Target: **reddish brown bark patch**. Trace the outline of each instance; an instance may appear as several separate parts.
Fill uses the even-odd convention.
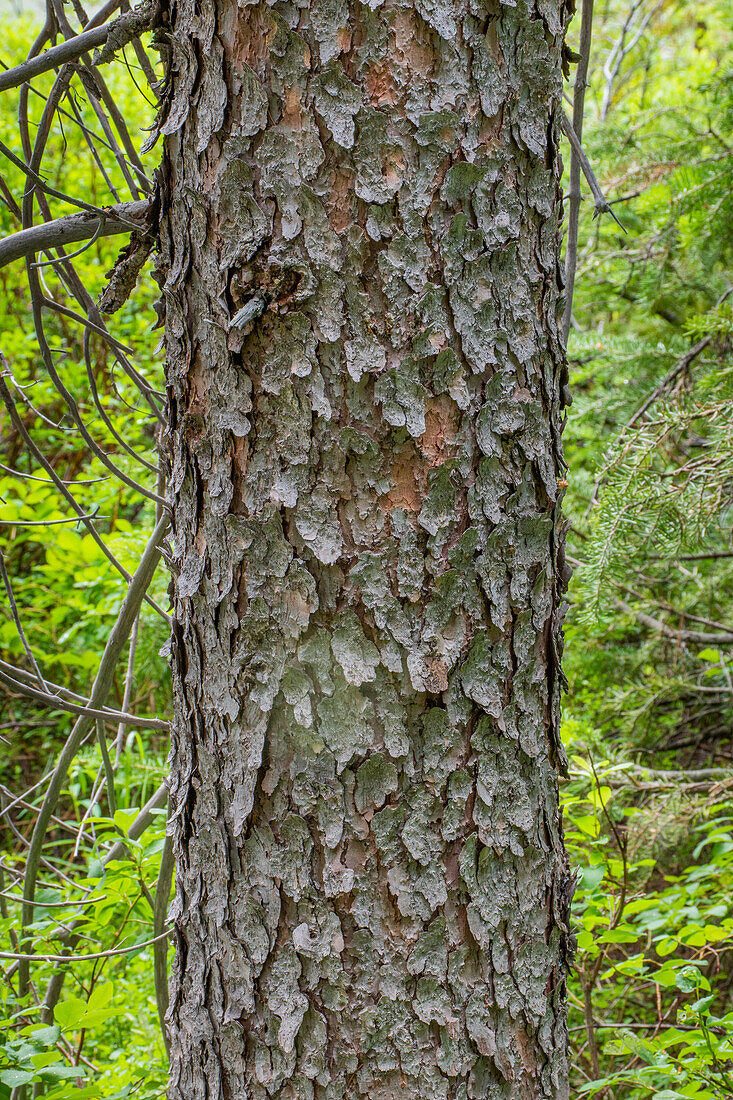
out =
[[[424,490],[421,484],[425,479],[425,464],[416,453],[414,447],[410,444],[399,451],[390,473],[393,488],[380,502],[383,509],[390,512],[398,508],[411,513],[418,513],[423,508]]]
[[[441,395],[426,402],[425,418],[426,428],[419,440],[420,448],[432,467],[440,465],[455,453],[457,436],[460,422],[460,411],[454,401],[447,395]]]
[[[341,166],[332,173],[330,182],[331,189],[326,200],[326,204],[330,226],[338,235],[344,232],[353,224],[352,207],[354,195],[353,172]]]

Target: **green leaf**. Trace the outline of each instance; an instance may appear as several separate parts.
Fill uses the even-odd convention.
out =
[[[35,1075],[31,1072],[15,1069],[9,1069],[0,1072],[0,1080],[5,1084],[12,1088],[16,1088],[32,1081]]]
[[[21,1030],[21,1034],[26,1035],[35,1043],[46,1045],[54,1044],[59,1038],[61,1029],[57,1026],[42,1026],[32,1025]]]
[[[55,1012],[56,1019],[64,1030],[72,1030],[80,1024],[87,1012],[87,1006],[85,1001],[73,996],[69,996],[57,1005]]]
[[[69,1066],[61,1064],[57,1064],[48,1066],[39,1071],[42,1077],[46,1078],[62,1080],[66,1079],[84,1077],[86,1073],[85,1067],[73,1066]]]
[[[591,949],[594,945],[594,937],[590,931],[582,930],[577,934],[577,945],[579,951],[586,951]]]
[[[662,957],[668,956],[677,949],[679,941],[673,937],[666,937],[655,944],[655,948],[658,955]]]
[[[639,938],[639,933],[628,927],[620,926],[614,929],[609,929],[598,937],[598,942],[604,943],[615,944],[631,943],[636,942]]]
[[[40,1052],[31,1056],[30,1060],[36,1071],[44,1070],[48,1067],[61,1062],[63,1057],[60,1051],[55,1050],[47,1052]]]
[[[700,974],[696,967],[686,966],[677,973],[675,980],[676,987],[681,991],[687,993],[695,991],[700,983]]]
[[[730,931],[715,925],[706,924],[703,929],[706,938],[706,942],[717,942],[730,937],[731,933]]]
[[[88,879],[99,879],[103,877],[104,873],[104,866],[101,860],[97,859],[94,859],[89,862],[87,875]]]
[[[139,808],[134,807],[133,809],[119,810],[115,812],[113,820],[122,833],[126,836],[130,827],[136,819],[139,813]]]
[[[114,984],[111,980],[97,985],[90,996],[88,1002],[89,1009],[101,1009],[111,1001],[114,991]]]
[[[68,1086],[64,1085],[46,1092],[44,1100],[96,1100],[102,1096],[99,1086],[93,1085],[86,1086],[80,1089],[75,1087],[71,1098],[69,1092]],[[129,1095],[129,1089],[117,1093],[112,1096],[107,1095],[104,1100],[116,1100],[124,1096]]]
[[[582,887],[587,890],[592,892],[599,886],[604,877],[605,871],[602,866],[596,867],[587,867],[580,868],[582,881]]]
[[[597,837],[600,830],[600,825],[597,818],[592,815],[586,815],[572,819],[574,825],[583,833],[591,837]]]

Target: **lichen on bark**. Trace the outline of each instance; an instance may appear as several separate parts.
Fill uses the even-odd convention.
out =
[[[560,61],[569,5],[562,0],[238,0],[171,0],[165,23],[170,54],[161,181],[160,270],[167,356],[169,478],[175,540],[173,667],[176,707],[171,762],[171,822],[176,856],[176,956],[171,983],[171,1100],[266,1100],[560,1098],[567,1095],[564,1002],[567,878],[557,788],[563,564],[560,520],[562,382],[559,159]]]

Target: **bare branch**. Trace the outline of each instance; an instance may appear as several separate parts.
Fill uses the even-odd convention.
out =
[[[19,86],[48,71],[77,60],[89,51],[101,48],[93,60],[96,65],[111,61],[115,53],[137,37],[152,25],[157,5],[147,0],[139,8],[122,14],[110,24],[89,29],[0,74],[0,92]]]
[[[686,770],[661,770],[651,769],[635,764],[629,764],[618,770],[651,782],[720,782],[733,779],[733,772],[724,768],[710,768]]]
[[[77,242],[88,240],[96,236],[106,237],[135,230],[144,232],[148,229],[147,220],[151,207],[150,201],[141,200],[107,207],[102,215],[85,211],[40,224],[0,239],[0,268],[17,259]]]
[[[134,667],[140,621],[139,613],[133,624],[131,633],[128,656],[128,660],[124,684],[123,702],[121,708],[123,712],[128,711],[130,705],[134,675]],[[121,755],[124,741],[125,726],[120,722],[115,740],[115,768],[118,764]]]
[[[53,708],[88,717],[94,719],[104,720],[158,730],[167,733],[170,727],[168,721],[140,717],[135,715],[77,704],[34,687],[10,676],[0,668],[0,682],[9,689]]]
[[[24,62],[0,74],[0,92],[17,87],[46,72],[69,62],[75,61],[85,53],[106,43],[111,26],[101,26],[83,32],[73,38],[63,42]]]
[[[25,633],[17,606],[12,585],[6,569],[4,555],[0,548],[0,576],[3,581],[14,622],[26,654],[31,665],[34,670],[37,682],[42,690],[48,691],[48,686],[41,672]]]
[[[32,686],[35,678],[31,672],[21,667],[15,666],[4,660],[0,659],[0,672],[13,679]],[[86,697],[78,694],[65,687],[46,678],[46,689],[49,694],[61,695],[75,703],[87,706],[89,701]]]
[[[42,901],[34,901],[33,904],[40,908],[68,908],[86,905],[93,904],[106,899],[107,894],[92,898],[58,902]],[[15,902],[22,903],[23,899],[22,896],[9,893],[0,890],[0,896],[8,900]]]
[[[679,554],[675,555],[675,561],[697,561],[727,559],[733,558],[733,550],[715,551],[711,551],[706,552]],[[649,555],[650,560],[665,561],[669,560],[669,555],[653,554]]]
[[[33,167],[15,155],[12,150],[0,141],[0,152],[17,168],[26,174],[33,182],[38,192],[53,197],[94,214],[98,217],[106,217],[109,208],[99,207],[85,202],[77,197],[73,197],[48,185]],[[137,226],[133,221],[129,228],[137,230]],[[28,229],[33,228],[29,224]]]
[[[563,319],[563,343],[567,348],[572,316],[572,307],[577,260],[578,234],[581,198],[580,185],[580,160],[574,145],[571,150],[569,182],[569,212],[566,242],[565,275],[565,303]],[[582,8],[578,66],[576,71],[573,100],[573,127],[580,143],[582,139],[583,113],[591,46],[594,0],[583,0]]]
[[[615,598],[614,603],[621,611],[635,618],[642,625],[652,630],[660,633],[665,637],[678,642],[692,642],[696,644],[721,645],[729,645],[733,643],[733,633],[717,633],[698,631],[693,631],[683,628],[675,629],[670,627],[665,623],[648,615],[644,612],[635,610],[622,600]]]
[[[54,484],[53,480],[46,478],[42,478],[32,474],[15,469],[0,462],[0,469],[16,477],[39,482],[46,484]],[[99,483],[108,480],[106,476],[101,478],[64,480],[60,479],[62,484],[67,485],[85,485]]]
[[[578,158],[580,166],[591,190],[594,200],[594,217],[601,213],[609,213],[625,234],[626,230],[613,211],[612,207],[604,195],[572,124],[563,111],[561,117],[561,126]]]
[[[600,113],[600,121],[605,121],[610,107],[614,84],[625,58],[635,47],[643,35],[649,22],[664,5],[664,0],[659,0],[653,8],[643,14],[638,25],[632,34],[631,40],[627,43],[627,36],[633,25],[637,11],[643,6],[644,0],[634,0],[630,8],[624,23],[619,37],[613,46],[605,63],[603,71],[606,81]]]
[[[154,818],[157,811],[166,805],[168,797],[168,783],[166,779],[157,789],[139,813],[127,831],[127,840],[137,840],[147,830]],[[102,861],[104,867],[114,860],[120,858],[126,849],[126,840],[118,840],[110,849]]]
[[[71,956],[65,955],[56,955],[0,952],[0,958],[23,961],[39,960],[58,963],[71,963],[81,961],[105,959],[126,954],[154,944],[157,939],[167,938],[171,934],[170,930],[164,932],[159,936],[134,944],[124,947],[96,953],[84,954]]]
[[[116,665],[138,614],[142,600],[156,570],[161,554],[161,544],[170,523],[166,515],[159,521],[151,537],[122,604],[118,617],[108,639],[91,693],[90,702],[94,708],[103,706],[112,685]],[[33,906],[29,904],[35,898],[35,885],[42,854],[45,833],[59,797],[70,766],[81,744],[93,725],[94,717],[84,713],[78,718],[58,758],[54,773],[36,822],[28,852],[24,881],[24,904],[22,918],[22,929],[26,929],[33,919]],[[29,960],[20,960],[19,977],[20,988],[24,993],[29,987]]]
[[[685,355],[678,359],[672,368],[652,392],[647,397],[644,402],[627,423],[623,430],[622,435],[628,430],[635,427],[640,418],[644,415],[654,402],[665,393],[670,385],[689,368],[691,364],[705,349],[712,342],[713,336],[706,336],[696,343]],[[733,287],[729,287],[720,297],[715,305],[717,309],[733,292]]]
[[[107,743],[103,721],[98,718],[96,723],[97,737],[103,762],[107,792],[107,798],[110,816],[114,817],[117,810],[117,800],[114,779],[114,773]]]

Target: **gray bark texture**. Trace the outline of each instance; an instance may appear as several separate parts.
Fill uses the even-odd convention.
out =
[[[561,51],[569,10],[560,0],[291,0],[174,0],[162,26],[169,53],[160,226],[169,410],[167,449],[175,541],[173,671],[176,702],[170,798],[176,869],[176,957],[170,986],[171,1100],[501,1099],[567,1097],[564,1000],[569,886],[558,804],[560,649],[564,568],[558,507],[564,482],[560,435],[562,377],[559,153]]]

